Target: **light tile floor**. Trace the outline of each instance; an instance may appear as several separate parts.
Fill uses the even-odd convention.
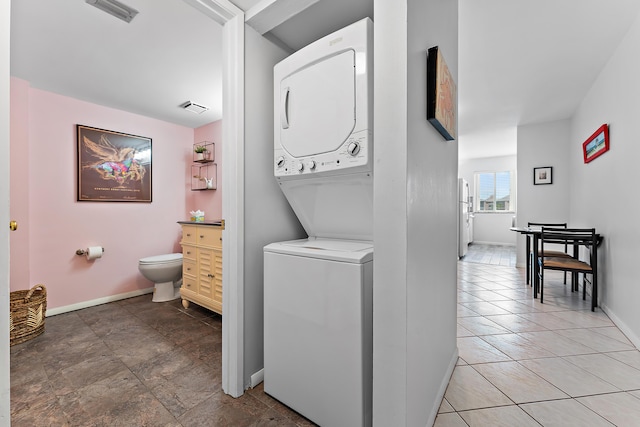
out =
[[[545,304],[533,298],[531,288],[525,283],[523,270],[507,266],[484,264],[463,259],[458,265],[458,337],[459,361],[454,371],[435,423],[436,427],[461,426],[631,426],[640,426],[640,353],[601,310],[590,312],[590,299],[582,300],[582,296],[562,283],[562,273],[545,275]]]
[[[509,245],[495,245],[471,243],[468,247],[468,252],[462,259],[462,261],[467,262],[516,267],[516,250],[515,246]]]

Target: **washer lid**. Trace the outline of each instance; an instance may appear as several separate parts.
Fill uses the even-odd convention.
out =
[[[276,253],[297,256],[307,257],[344,262],[362,264],[373,260],[373,242],[369,241],[343,240],[335,239],[313,238],[300,240],[288,241],[275,243],[265,246],[264,252]]]
[[[140,259],[138,263],[145,264],[161,264],[174,262],[182,260],[183,256],[181,253],[173,253],[171,254],[166,254],[148,257]]]

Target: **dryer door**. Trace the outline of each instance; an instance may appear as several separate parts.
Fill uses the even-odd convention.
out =
[[[280,81],[280,121],[275,124],[279,127],[281,146],[292,156],[297,158],[335,151],[347,140],[355,126],[355,52],[351,49],[328,57],[298,70]]]

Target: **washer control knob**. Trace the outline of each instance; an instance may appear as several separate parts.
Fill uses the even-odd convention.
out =
[[[282,156],[281,156],[276,159],[276,163],[277,167],[281,167],[284,166],[285,162],[285,158]]]
[[[316,162],[313,160],[311,160],[307,162],[307,168],[310,170],[314,170],[316,167]]]
[[[303,163],[299,163],[297,166],[297,168],[298,172],[302,172],[304,169],[304,165]]]
[[[347,151],[350,155],[354,156],[358,154],[360,150],[360,144],[357,142],[352,142],[348,145],[347,150]]]

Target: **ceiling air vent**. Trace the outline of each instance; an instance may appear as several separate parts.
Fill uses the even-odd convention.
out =
[[[201,114],[209,109],[208,107],[193,103],[190,101],[188,101],[182,105],[182,108],[197,114]]]
[[[103,11],[124,21],[128,23],[138,14],[138,11],[116,0],[84,0],[89,4]]]

